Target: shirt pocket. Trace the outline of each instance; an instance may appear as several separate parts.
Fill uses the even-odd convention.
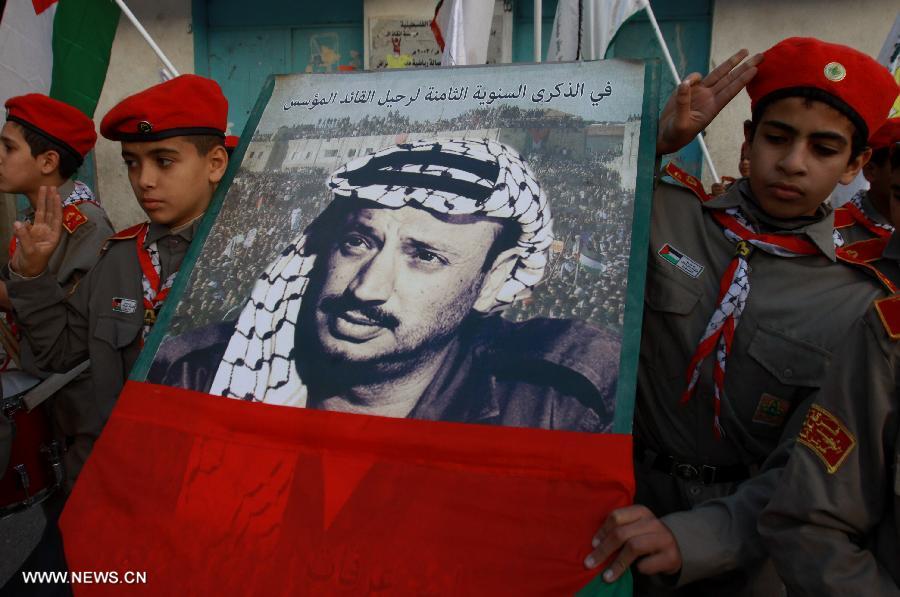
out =
[[[760,326],[755,331],[747,350],[748,357],[739,371],[734,371],[738,380],[732,379],[730,386],[742,395],[735,405],[742,420],[747,422],[750,431],[755,434],[775,438],[779,437],[785,424],[799,404],[805,400],[824,383],[831,357],[828,351],[799,339],[793,338],[777,331]]]
[[[95,338],[104,342],[117,351],[121,350],[135,342],[142,327],[142,321],[131,319],[125,319],[109,316],[99,316],[95,324],[94,335]]]
[[[652,260],[648,263],[647,278],[647,286],[645,292],[645,303],[651,310],[680,315],[688,315],[693,311],[700,299],[702,292],[701,286],[696,281],[692,284],[686,280],[681,280],[671,272],[666,272],[656,261]]]
[[[696,313],[703,291],[702,285],[689,281],[682,273],[666,271],[651,258],[648,268],[644,301],[645,306],[641,347],[641,366],[650,368],[666,378],[678,377],[683,379],[692,353],[703,331],[695,322],[702,318],[704,327],[711,313],[705,314],[705,318]],[[680,346],[690,346],[690,354],[684,355],[678,354]],[[686,278],[680,281],[679,276]]]

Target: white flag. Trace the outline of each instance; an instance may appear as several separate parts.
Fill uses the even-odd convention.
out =
[[[634,14],[645,7],[645,0],[559,0],[547,55],[547,61],[563,61],[603,59],[611,42],[621,25]]]
[[[439,0],[431,27],[442,53],[441,65],[445,66],[473,64],[485,64],[486,60],[494,10],[494,0]]]
[[[7,2],[0,23],[0,106],[10,97],[34,92],[48,94],[50,90],[52,79],[53,55],[51,42],[53,33],[56,8],[55,3],[39,12],[31,1],[13,0]]]

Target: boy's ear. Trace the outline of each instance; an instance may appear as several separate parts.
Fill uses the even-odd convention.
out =
[[[228,165],[228,155],[226,149],[221,145],[216,145],[207,155],[207,161],[209,168],[209,180],[211,184],[218,184],[224,175]]]
[[[51,175],[59,169],[60,157],[57,151],[53,150],[48,150],[38,155],[35,159],[37,160],[40,170],[43,175]]]
[[[839,180],[840,183],[845,185],[850,184],[869,161],[872,155],[872,149],[867,147],[867,148],[854,158],[849,161],[846,168]]]

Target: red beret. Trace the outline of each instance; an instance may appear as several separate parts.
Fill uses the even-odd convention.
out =
[[[798,88],[814,88],[825,92],[839,100],[853,111],[858,118],[867,128],[867,134],[872,134],[884,123],[891,107],[900,91],[890,72],[871,57],[850,47],[825,42],[812,38],[793,37],[783,40],[765,52],[763,61],[758,67],[758,71],[747,87],[753,110],[759,101],[776,92],[784,90],[787,97],[791,95],[790,90]]]
[[[873,151],[891,146],[896,143],[900,143],[900,117],[896,117],[887,120],[871,137],[869,144]]]
[[[226,135],[224,144],[226,149],[230,151],[236,149],[239,143],[239,137],[234,135]]]
[[[97,137],[93,120],[76,108],[65,103],[42,94],[28,94],[8,99],[5,105],[7,112],[7,120],[15,122],[45,137],[69,151],[81,160],[94,147]]]
[[[218,84],[214,80],[191,74],[186,74],[156,85],[123,100],[109,111],[102,120],[100,129],[103,136],[114,141],[155,141],[176,136],[197,135],[217,135],[223,137],[227,126],[228,103]]]

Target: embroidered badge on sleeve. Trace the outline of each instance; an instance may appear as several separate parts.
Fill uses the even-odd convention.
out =
[[[837,417],[823,407],[814,404],[810,407],[803,426],[798,436],[797,441],[812,450],[824,463],[829,474],[835,473],[855,446],[855,438]]]
[[[88,221],[88,218],[82,214],[80,210],[75,205],[67,205],[63,210],[63,226],[70,234],[75,232],[79,227]]]

